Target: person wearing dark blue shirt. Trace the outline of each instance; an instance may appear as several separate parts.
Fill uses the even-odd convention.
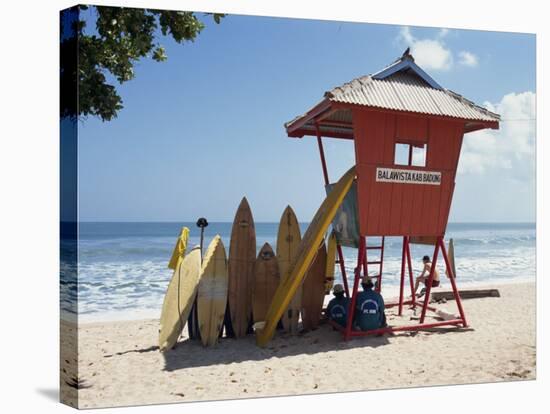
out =
[[[374,284],[369,276],[364,276],[362,283],[363,291],[357,294],[355,306],[355,324],[359,329],[364,331],[382,328],[387,326],[384,309],[384,301],[380,293],[373,290]]]
[[[349,299],[344,296],[344,287],[340,284],[336,284],[333,289],[334,298],[328,303],[326,313],[328,319],[333,321],[339,324],[340,326],[345,327],[347,323],[347,314]]]

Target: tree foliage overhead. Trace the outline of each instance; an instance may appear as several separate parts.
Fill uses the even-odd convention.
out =
[[[121,84],[134,78],[134,63],[143,58],[150,58],[160,63],[167,59],[165,50],[157,38],[159,29],[163,36],[170,36],[178,43],[195,40],[205,26],[195,12],[189,12],[95,6],[92,6],[97,16],[95,32],[87,34],[86,21],[79,18],[74,24],[73,31],[75,35],[62,40],[61,45],[61,116],[96,116],[105,121],[113,119],[123,107],[123,101],[115,86],[108,82],[105,74],[109,73]],[[64,97],[63,93],[75,93],[74,88],[70,88],[78,82],[78,105],[71,105],[70,97]],[[220,22],[224,14],[208,14],[216,23]],[[71,56],[77,52],[77,62],[71,62]],[[87,10],[89,6],[79,6],[81,10]]]

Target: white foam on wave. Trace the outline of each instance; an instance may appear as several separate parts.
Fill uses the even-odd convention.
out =
[[[62,310],[69,314],[76,311],[76,299],[78,296],[78,321],[85,322],[159,318],[165,291],[173,272],[166,267],[174,244],[174,237],[147,237],[123,238],[88,240],[80,245],[78,269],[78,285],[75,277],[67,278],[61,288]],[[535,266],[536,254],[534,230],[524,230],[487,233],[483,230],[463,231],[455,235],[457,278],[459,289],[484,285],[496,285],[535,280]],[[387,238],[386,243],[382,287],[385,298],[398,295],[401,266],[401,238]],[[418,276],[422,269],[421,257],[434,251],[424,246],[412,245],[414,276]],[[344,248],[344,252],[348,279],[351,287],[357,256],[357,250]],[[438,262],[443,290],[451,287],[444,274],[444,269],[440,254]],[[258,250],[266,240],[275,243],[276,233],[270,233],[258,238]],[[62,264],[62,274],[75,273],[75,268]],[[376,260],[376,253],[369,250],[369,260]],[[376,273],[378,266],[369,266],[369,274]],[[342,282],[338,267],[335,275],[337,282]],[[228,249],[228,234],[223,234],[223,239]],[[190,245],[198,243],[198,238],[191,238]],[[410,290],[407,277],[405,295]]]
[[[462,283],[485,283],[500,282],[508,280],[534,280],[536,272],[536,252],[534,248],[521,248],[510,249],[505,252],[493,251],[491,255],[462,257],[456,258],[456,265],[457,279]],[[383,284],[398,285],[401,272],[401,259],[396,257],[384,258],[383,271]],[[353,280],[354,266],[357,260],[357,254],[345,254],[347,280]],[[413,263],[413,277],[419,276],[422,271],[422,263],[418,260]],[[445,267],[440,254],[437,267],[441,275],[444,275]],[[371,265],[368,270],[371,275],[378,273],[378,265]],[[341,274],[338,268],[336,277],[341,283]]]
[[[83,263],[79,267],[78,304],[79,316],[87,319],[104,318],[108,313],[123,314],[127,312],[131,314],[137,312],[153,312],[158,314],[166,288],[172,275],[172,270],[168,269],[165,262],[145,260],[134,262],[112,263],[101,262],[92,264]]]

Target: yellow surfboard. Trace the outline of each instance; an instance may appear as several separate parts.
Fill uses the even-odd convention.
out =
[[[160,351],[165,351],[170,350],[174,346],[186,323],[196,295],[201,267],[201,258],[200,247],[195,247],[179,264],[174,273],[167,289],[162,308],[159,333],[159,345]]]
[[[216,235],[209,245],[204,257],[198,289],[197,302],[197,312],[199,328],[202,342],[204,346],[211,346],[216,344],[222,327],[226,308],[228,292],[228,278],[226,252],[222,241],[219,235]]]
[[[325,276],[325,294],[330,294],[332,288],[334,284],[335,270],[336,261],[337,243],[336,236],[334,231],[332,231],[328,239],[327,252],[327,256]]]
[[[185,252],[187,247],[189,235],[189,228],[183,227],[177,240],[170,260],[168,266],[168,268],[175,270],[183,259],[185,255]]]
[[[278,322],[295,294],[314,258],[327,229],[335,215],[337,210],[351,186],[355,175],[355,165],[345,173],[336,184],[321,205],[310,224],[301,241],[298,253],[296,259],[291,266],[292,269],[288,277],[279,286],[271,303],[266,316],[265,324],[261,323],[255,325],[257,334],[256,341],[259,346],[265,346],[272,338]]]
[[[281,283],[288,277],[290,266],[296,257],[301,240],[300,227],[293,209],[288,205],[282,214],[278,229],[277,242],[277,257],[281,279]],[[301,285],[297,290],[288,307],[283,314],[282,323],[285,331],[295,334],[298,332],[298,325],[301,306],[302,290]]]

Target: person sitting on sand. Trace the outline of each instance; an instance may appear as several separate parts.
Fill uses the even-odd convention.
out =
[[[336,284],[333,289],[334,298],[330,300],[327,306],[326,313],[328,319],[333,321],[340,325],[340,326],[345,327],[347,323],[347,311],[349,302],[348,298],[344,296],[344,287],[340,284]]]
[[[363,291],[357,295],[355,307],[355,324],[359,329],[364,331],[382,328],[387,326],[386,322],[386,318],[384,310],[384,301],[380,293],[373,290],[374,285],[371,278],[369,276],[365,276],[362,281]]]
[[[424,265],[422,273],[418,277],[417,276],[414,291],[415,296],[421,282],[427,287],[427,285],[431,269],[432,264],[429,256],[425,255],[422,260]],[[435,268],[431,287],[438,287],[440,284],[439,271]]]

